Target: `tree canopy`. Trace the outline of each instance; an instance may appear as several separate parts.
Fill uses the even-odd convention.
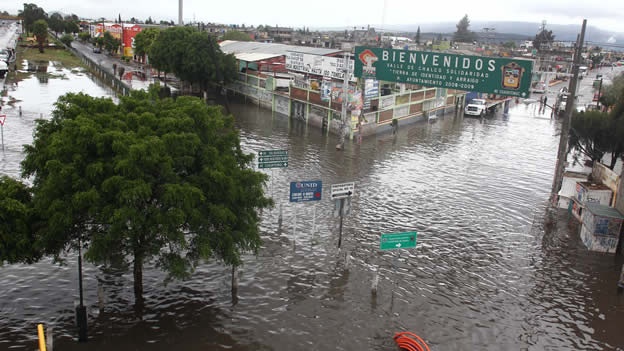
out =
[[[551,30],[547,30],[544,28],[537,34],[536,35],[533,41],[533,47],[538,50],[542,50],[550,46],[553,42],[555,38]]]
[[[594,161],[600,161],[605,154],[609,153],[611,157],[609,168],[613,169],[618,159],[624,155],[624,76],[620,75],[614,79],[613,84],[607,87],[601,101],[608,112],[596,111],[578,112],[573,115],[569,142],[570,150],[574,150],[576,160],[582,153]]]
[[[86,247],[85,258],[91,262],[107,264],[120,263],[133,265],[135,297],[139,304],[142,300],[142,273],[145,262],[153,262],[168,273],[168,278],[187,278],[202,260],[217,259],[228,265],[241,265],[241,252],[255,251],[260,247],[259,212],[274,203],[263,194],[267,176],[252,169],[253,156],[243,153],[233,118],[222,114],[220,108],[208,106],[198,98],[185,96],[160,100],[154,87],[149,92],[135,91],[115,104],[110,98],[95,98],[82,94],[68,94],[59,98],[50,120],[38,120],[32,145],[25,146],[26,157],[22,163],[22,175],[33,180],[27,193],[25,187],[6,180],[0,180],[0,194],[15,201],[0,200],[0,207],[12,208],[18,219],[36,214],[38,226],[33,232],[32,246],[38,254],[59,257],[67,250],[82,244]],[[14,227],[17,236],[6,241],[12,247],[19,246],[31,231],[22,220],[0,225],[3,241]],[[19,256],[2,251],[1,259],[21,260]],[[10,251],[30,253],[27,249]],[[37,260],[37,254],[25,255]]]
[[[155,41],[161,30],[154,28],[147,28],[136,34],[134,43],[135,45],[134,51],[137,56],[142,56],[148,53],[152,45]]]
[[[229,30],[231,31],[227,31],[222,37],[222,40],[247,41],[251,41],[252,40],[249,34],[240,31],[234,30]]]
[[[32,27],[33,27],[33,32],[36,37],[39,46],[39,50],[42,54],[44,51],[44,43],[46,42],[48,33],[48,25],[46,21],[42,19],[36,21],[35,22]]]
[[[476,38],[476,34],[472,31],[469,30],[470,23],[467,13],[458,23],[456,26],[457,30],[454,34],[453,40],[459,42],[473,42]]]
[[[41,8],[35,4],[31,3],[24,3],[24,9],[19,11],[19,16],[22,20],[24,28],[28,32],[33,32],[33,27],[34,23],[38,20],[46,20],[48,16],[46,12]]]
[[[205,92],[210,85],[215,86],[233,81],[236,77],[238,69],[234,55],[224,55],[214,37],[190,27],[173,27],[162,31],[147,51],[153,66],[162,71],[172,73],[181,79],[191,83],[198,83]]]

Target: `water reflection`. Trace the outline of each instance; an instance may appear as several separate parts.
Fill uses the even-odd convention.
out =
[[[614,291],[623,258],[587,253],[578,239],[578,226],[563,213],[556,214],[556,222],[545,222],[545,206],[548,199],[558,142],[558,122],[524,113],[525,106],[512,106],[509,116],[475,119],[441,115],[436,121],[400,126],[397,134],[387,133],[348,144],[342,152],[334,150],[338,139],[319,130],[262,109],[233,101],[231,105],[246,152],[274,149],[289,149],[289,168],[265,170],[272,178],[266,189],[276,201],[276,207],[263,213],[262,231],[263,246],[257,256],[245,255],[234,302],[231,289],[231,270],[216,263],[201,265],[191,280],[162,285],[163,275],[151,266],[145,267],[145,308],[139,316],[133,310],[132,275],[125,270],[85,266],[85,301],[89,307],[90,339],[88,344],[75,343],[73,303],[77,299],[76,264],[70,253],[67,266],[53,266],[48,260],[33,266],[3,266],[0,281],[0,348],[35,348],[33,324],[40,320],[52,324],[57,332],[57,346],[64,350],[155,349],[266,350],[393,350],[392,333],[403,329],[422,335],[435,350],[616,349],[624,344],[624,337],[618,327],[624,312],[624,299]],[[33,122],[41,112],[48,116],[53,92],[70,86],[103,91],[88,81],[88,73],[63,71],[71,80],[50,79],[46,87],[31,78],[9,93],[17,101],[9,109],[23,106],[25,114],[11,130],[11,146],[29,142]],[[356,181],[351,214],[345,218],[342,249],[337,248],[339,219],[333,215],[335,204],[328,200],[330,184]],[[287,201],[290,181],[316,179],[324,180],[324,200],[316,204],[292,204]],[[411,230],[418,231],[418,247],[414,251],[379,251],[379,234]],[[13,147],[2,163],[2,173],[17,174],[22,148]],[[374,272],[380,272],[377,295],[370,294]],[[42,101],[33,100],[39,92]]]

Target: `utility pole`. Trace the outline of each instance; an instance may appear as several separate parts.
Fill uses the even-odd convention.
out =
[[[346,122],[347,116],[348,90],[349,84],[350,67],[350,63],[346,51],[344,52],[343,67],[344,74],[343,85],[341,119],[340,123],[339,134],[339,142],[336,146],[336,150],[341,150],[344,148],[346,131],[347,121]]]
[[[576,93],[578,80],[580,60],[583,47],[586,26],[587,20],[584,18],[580,35],[577,39],[573,63],[572,72],[573,77],[569,87],[568,98],[561,129],[560,141],[558,150],[557,159],[551,194],[551,205],[556,206],[557,204],[558,193],[561,188],[567,154],[567,147],[571,122],[572,113],[575,107]]]

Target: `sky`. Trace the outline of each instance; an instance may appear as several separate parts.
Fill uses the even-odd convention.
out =
[[[449,22],[456,23],[466,14],[471,21],[515,21],[557,24],[578,24],[580,29],[583,19],[587,19],[588,25],[616,33],[624,33],[624,3],[620,0],[587,1],[583,0],[524,0],[515,2],[495,0],[454,0],[438,1],[396,0],[315,0],[311,1],[275,0],[184,0],[183,18],[185,22],[196,21],[229,24],[287,26],[295,28],[308,27],[312,29],[329,27],[344,28],[362,27],[369,24],[379,29],[388,24],[395,25],[401,24],[420,25],[426,32],[426,24],[434,22]],[[178,0],[42,0],[20,1],[2,0],[0,10],[14,13],[23,8],[23,3],[33,3],[50,13],[57,11],[68,14],[75,14],[80,17],[113,19],[121,15],[122,19],[136,18],[144,20],[151,16],[155,20],[178,20]]]

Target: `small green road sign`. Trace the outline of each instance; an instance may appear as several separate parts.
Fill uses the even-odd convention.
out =
[[[380,244],[380,249],[384,250],[403,249],[416,247],[417,232],[403,232],[401,233],[389,233],[381,235]]]
[[[266,150],[258,152],[258,168],[279,168],[288,167],[288,150]]]

